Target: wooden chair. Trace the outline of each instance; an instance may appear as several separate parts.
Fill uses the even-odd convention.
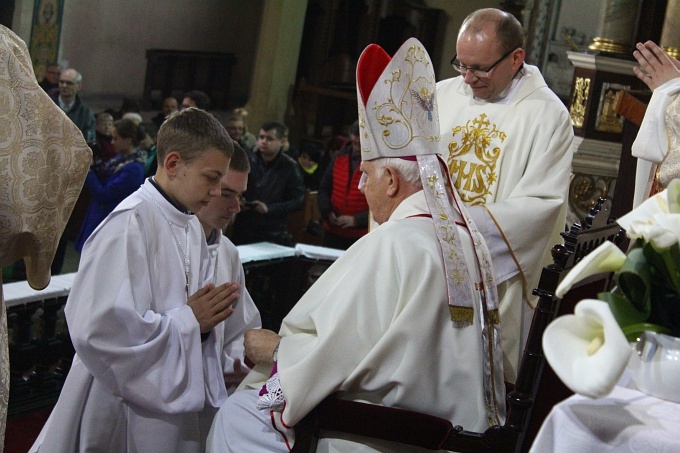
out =
[[[482,432],[467,431],[461,426],[453,426],[448,420],[412,411],[339,399],[334,394],[327,398],[295,426],[296,437],[293,452],[313,451],[322,430],[339,432],[406,444],[432,450],[452,450],[462,452],[516,452],[529,447],[533,438],[526,437],[545,361],[542,352],[542,337],[545,329],[559,308],[560,301],[553,295],[562,278],[571,267],[606,239],[620,245],[625,237],[622,229],[608,217],[611,203],[600,198],[586,219],[574,225],[569,232],[562,233],[565,242],[552,248],[554,263],[543,268],[538,287],[534,292],[538,300],[514,389],[507,394],[507,414],[505,424],[501,426],[493,426]],[[579,300],[585,297],[592,297],[608,285],[609,275],[599,275],[589,279],[570,291],[565,299]]]
[[[289,216],[287,230],[293,237],[293,242],[315,245],[321,245],[322,241],[322,236],[314,236],[308,232],[307,228],[311,220],[320,220],[321,216],[318,206],[318,191],[312,191],[305,189],[305,201],[303,209],[292,213]]]

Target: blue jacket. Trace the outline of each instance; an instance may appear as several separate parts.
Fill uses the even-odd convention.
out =
[[[120,202],[138,189],[144,183],[144,165],[140,162],[134,161],[127,164],[104,181],[100,181],[99,177],[91,169],[87,174],[85,185],[91,192],[92,198],[75,242],[76,251],[81,252],[84,244],[87,239],[96,228],[113,210]]]

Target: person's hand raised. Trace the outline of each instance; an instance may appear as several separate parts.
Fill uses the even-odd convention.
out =
[[[241,287],[237,284],[232,282],[228,282],[216,287],[212,284],[208,284],[189,297],[188,302],[188,306],[192,309],[199,324],[201,333],[209,332],[215,326],[230,316],[234,311],[233,305],[238,299],[240,295],[238,291]]]
[[[651,40],[644,43],[638,43],[633,55],[640,65],[640,68],[634,66],[633,70],[638,79],[642,80],[652,91],[672,79],[680,77],[680,62],[676,59],[670,56]]]

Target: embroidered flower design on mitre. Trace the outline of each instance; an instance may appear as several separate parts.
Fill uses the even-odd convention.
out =
[[[369,117],[367,126],[375,131],[373,138],[382,142],[387,148],[395,150],[403,149],[419,138],[429,142],[439,141],[439,123],[435,93],[435,81],[430,62],[424,49],[417,45],[410,45],[402,55],[403,59],[396,70],[385,72],[385,77],[379,81],[371,94],[367,108]],[[398,61],[392,61],[392,65],[397,66]]]
[[[430,60],[423,46],[417,40],[413,40],[402,47],[388,63],[377,80],[368,76],[365,85],[359,85],[359,95],[364,96],[365,104],[359,103],[359,118],[362,135],[362,150],[366,153],[378,152],[376,157],[397,157],[408,146],[410,155],[431,154],[433,149],[427,143],[439,142],[439,120],[435,90],[436,81]],[[370,90],[370,95],[366,97],[365,93]]]

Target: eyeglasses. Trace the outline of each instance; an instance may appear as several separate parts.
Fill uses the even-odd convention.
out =
[[[501,58],[491,65],[488,69],[470,68],[463,65],[460,62],[457,58],[457,54],[453,57],[450,63],[454,69],[464,75],[468,71],[472,73],[475,77],[480,78],[486,78],[490,77],[489,73],[500,63],[506,58],[514,52],[518,48],[513,48],[502,56]]]

